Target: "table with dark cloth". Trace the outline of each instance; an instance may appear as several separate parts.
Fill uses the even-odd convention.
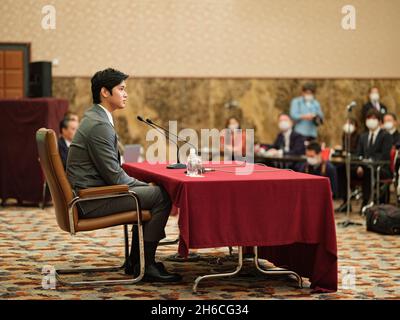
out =
[[[38,155],[35,136],[38,129],[42,127],[51,128],[57,133],[59,132],[59,124],[68,108],[68,101],[63,99],[49,98],[29,98],[25,99],[5,99],[0,100],[0,144],[1,148],[0,167],[0,198],[4,201],[8,198],[14,198],[21,202],[25,201],[37,204],[42,201],[43,184],[44,180],[40,165],[38,161]]]
[[[178,170],[166,169],[165,164],[152,164],[146,163],[124,163],[123,168],[129,175],[146,182],[155,182],[165,188],[176,207],[180,208],[179,221],[180,238],[179,253],[185,257],[188,253],[189,248],[211,248],[227,246],[259,246],[259,257],[266,259],[279,267],[284,267],[296,272],[303,277],[309,278],[314,292],[331,292],[337,290],[337,254],[336,233],[330,184],[328,178],[256,165],[251,175],[237,175],[234,168],[227,168],[217,164],[208,165],[222,171],[206,172],[204,178],[196,178],[185,176],[184,169]]]

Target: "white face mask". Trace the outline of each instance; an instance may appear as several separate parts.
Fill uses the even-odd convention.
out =
[[[311,94],[308,94],[304,95],[304,98],[306,102],[311,102],[314,98],[315,97]]]
[[[373,130],[374,130],[378,127],[379,123],[377,119],[367,119],[366,121],[366,125],[368,129]]]
[[[346,134],[350,134],[354,132],[355,131],[355,127],[354,124],[348,123],[347,123],[343,126],[343,130]]]
[[[239,125],[237,124],[231,124],[227,127],[231,130],[234,130],[239,129]]]
[[[320,164],[321,161],[320,160],[318,157],[307,157],[306,159],[308,164],[312,166],[316,166],[316,165]]]
[[[289,130],[292,126],[291,122],[287,120],[283,120],[279,122],[278,126],[281,131],[285,131]]]
[[[370,96],[370,100],[373,102],[378,102],[380,98],[379,93],[371,93]]]
[[[384,127],[387,131],[391,131],[394,127],[394,123],[392,121],[388,121],[384,123]]]

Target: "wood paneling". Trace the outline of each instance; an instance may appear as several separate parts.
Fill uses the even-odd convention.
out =
[[[0,98],[22,98],[24,95],[24,53],[21,49],[9,50],[8,49],[4,50],[0,50]]]

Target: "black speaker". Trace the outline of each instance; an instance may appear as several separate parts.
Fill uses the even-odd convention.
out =
[[[40,61],[38,62],[33,62],[29,64],[29,97],[52,97],[52,63],[47,61]]]

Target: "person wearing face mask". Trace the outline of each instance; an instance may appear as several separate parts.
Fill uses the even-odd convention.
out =
[[[220,139],[220,147],[221,155],[224,155],[225,152],[229,152],[232,155],[231,160],[243,160],[246,153],[246,130],[241,130],[241,126],[239,120],[235,117],[231,117],[226,121],[225,128],[222,132]]]
[[[383,119],[384,123],[383,124],[383,128],[392,136],[392,140],[393,146],[397,148],[398,150],[400,147],[400,134],[398,130],[397,129],[397,118],[395,114],[393,113],[389,113],[385,114]]]
[[[387,109],[388,110],[386,106],[380,102],[380,98],[379,89],[376,87],[372,87],[369,92],[369,101],[363,106],[362,113],[362,120],[365,125],[366,117],[367,115],[370,110],[373,109],[377,111],[381,114],[383,115],[387,113]]]
[[[348,139],[348,135],[350,135],[350,148],[349,150],[351,154],[356,154],[357,152],[358,143],[360,136],[358,132],[358,126],[357,121],[353,118],[349,118],[343,126],[342,143],[341,149],[346,152],[346,140]],[[338,212],[347,212],[347,181],[346,168],[345,164],[336,164],[337,175],[338,179],[338,198],[342,199],[343,203],[334,211]],[[359,184],[360,183],[359,179],[356,174],[355,167],[351,172],[351,181]]]
[[[293,122],[289,115],[285,113],[279,115],[278,121],[278,125],[280,132],[273,143],[267,153],[272,153],[275,155],[304,155],[305,152],[304,137],[293,130]]]
[[[316,89],[314,84],[308,83],[302,87],[302,96],[294,98],[291,102],[290,113],[291,118],[296,122],[294,130],[298,133],[304,136],[306,140],[311,141],[317,139],[317,127],[322,124],[324,116],[319,102],[314,98]]]
[[[336,169],[334,165],[328,161],[324,161],[321,156],[321,146],[315,141],[306,146],[306,162],[298,165],[298,171],[315,175],[324,176],[329,178],[332,192],[332,196],[335,197],[337,193],[337,176]]]
[[[366,127],[369,129],[361,135],[358,145],[357,151],[357,155],[365,159],[382,160],[390,161],[390,156],[392,145],[392,137],[386,130],[382,129],[381,130],[382,114],[375,109],[370,109],[366,116]],[[359,178],[363,178],[362,186],[363,200],[362,206],[364,206],[368,203],[371,193],[371,174],[369,168],[360,165],[357,169],[357,175]],[[387,179],[391,177],[391,173],[389,165],[381,166],[381,179]],[[382,193],[382,202],[387,199],[387,194]]]
[[[358,132],[358,125],[356,119],[352,118],[349,118],[343,126],[342,129],[343,130],[342,137],[342,148],[344,151],[346,144],[346,140],[348,137],[349,134],[350,136],[350,153],[354,154],[357,150],[358,143],[360,136]]]

